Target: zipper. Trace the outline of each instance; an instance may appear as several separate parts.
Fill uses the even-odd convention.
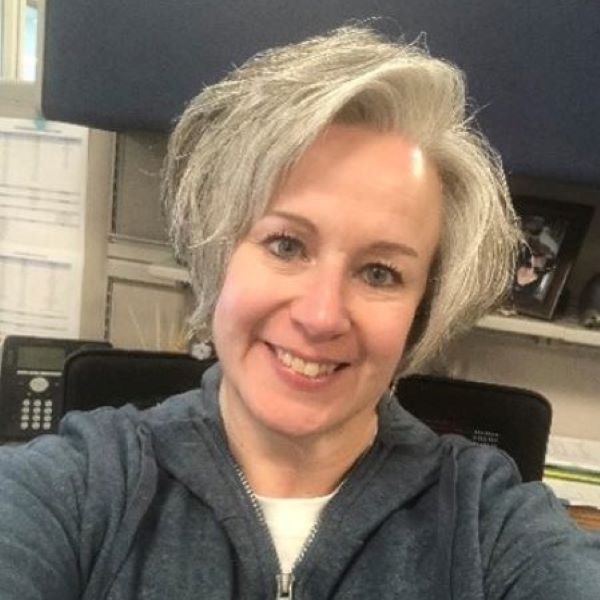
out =
[[[293,600],[293,592],[295,580],[294,572],[297,566],[304,557],[308,549],[314,540],[318,531],[321,520],[320,516],[312,527],[292,567],[291,572],[285,573],[281,571],[281,564],[277,555],[276,547],[269,529],[261,507],[259,501],[246,478],[241,468],[236,461],[233,461],[235,470],[244,490],[248,497],[260,523],[264,529],[271,543],[271,546],[277,558],[278,568],[279,572],[275,575],[276,591],[276,600]]]
[[[276,575],[277,593],[276,600],[286,599],[293,600],[293,589],[295,581],[295,571],[297,566],[303,559],[314,540],[318,531],[321,521],[321,515],[319,515],[318,519],[312,527],[301,549],[292,566],[292,571],[289,573],[280,573]]]
[[[228,449],[228,445],[221,431],[217,428],[215,432],[221,442],[219,446],[225,449],[225,455],[230,462],[243,489],[248,498],[260,524],[264,530],[271,545],[272,552],[274,553],[278,567],[278,572],[275,576],[276,590],[276,595],[275,600],[293,600],[293,590],[295,579],[293,571],[301,558],[306,554],[307,548],[314,539],[320,521],[320,517],[311,530],[299,554],[292,567],[292,572],[288,573],[283,573],[273,538],[269,529],[263,512],[259,502],[244,473],[240,466]]]
[[[276,595],[276,600],[280,600],[284,599],[293,600],[293,591],[294,577],[293,573],[280,573],[276,575],[277,590]]]
[[[226,455],[227,455],[259,521],[260,525],[263,527],[270,542],[272,550],[276,558],[279,572],[275,575],[276,591],[276,595],[275,600],[293,600],[293,593],[295,581],[295,577],[294,573],[298,564],[302,561],[315,538],[320,526],[322,519],[322,512],[311,529],[299,553],[292,566],[291,572],[287,573],[281,572],[281,563],[279,559],[273,538],[270,531],[260,504],[243,471],[231,453],[226,449]],[[365,459],[370,452],[373,444],[371,444],[361,455],[352,467],[352,470]],[[218,430],[217,434],[221,438],[224,448],[229,448],[221,432]],[[337,492],[346,484],[347,476],[338,487]]]

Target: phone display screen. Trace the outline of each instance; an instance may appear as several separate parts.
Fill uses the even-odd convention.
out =
[[[66,355],[65,349],[57,346],[46,346],[37,345],[33,346],[20,346],[17,350],[17,369],[58,371],[62,371]]]

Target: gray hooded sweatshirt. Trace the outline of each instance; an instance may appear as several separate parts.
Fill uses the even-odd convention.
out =
[[[278,558],[251,491],[245,488],[225,440],[217,402],[220,372],[217,364],[205,374],[201,389],[179,395],[144,413],[129,407],[70,414],[63,421],[59,435],[40,437],[25,447],[0,449],[0,600],[268,600],[277,598]],[[578,530],[555,498],[542,483],[521,484],[513,461],[495,449],[476,446],[456,436],[439,437],[403,410],[392,397],[384,397],[379,406],[380,432],[371,450],[353,467],[344,484],[323,511],[315,533],[293,573],[293,585],[280,591],[280,596],[299,600],[350,599],[457,600],[495,599],[592,600],[600,599],[600,536]]]

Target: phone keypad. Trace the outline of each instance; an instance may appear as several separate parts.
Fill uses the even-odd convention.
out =
[[[20,429],[23,431],[31,430],[38,431],[47,431],[51,429],[53,416],[53,403],[51,398],[38,398],[34,399],[26,398],[22,400],[20,420]]]

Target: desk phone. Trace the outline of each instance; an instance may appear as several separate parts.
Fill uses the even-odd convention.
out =
[[[65,360],[68,355],[85,347],[111,347],[111,343],[100,341],[46,338],[15,335],[7,335],[2,343],[0,362],[0,442],[13,441],[26,441],[42,433],[55,432],[59,421],[63,414],[61,377]]]

